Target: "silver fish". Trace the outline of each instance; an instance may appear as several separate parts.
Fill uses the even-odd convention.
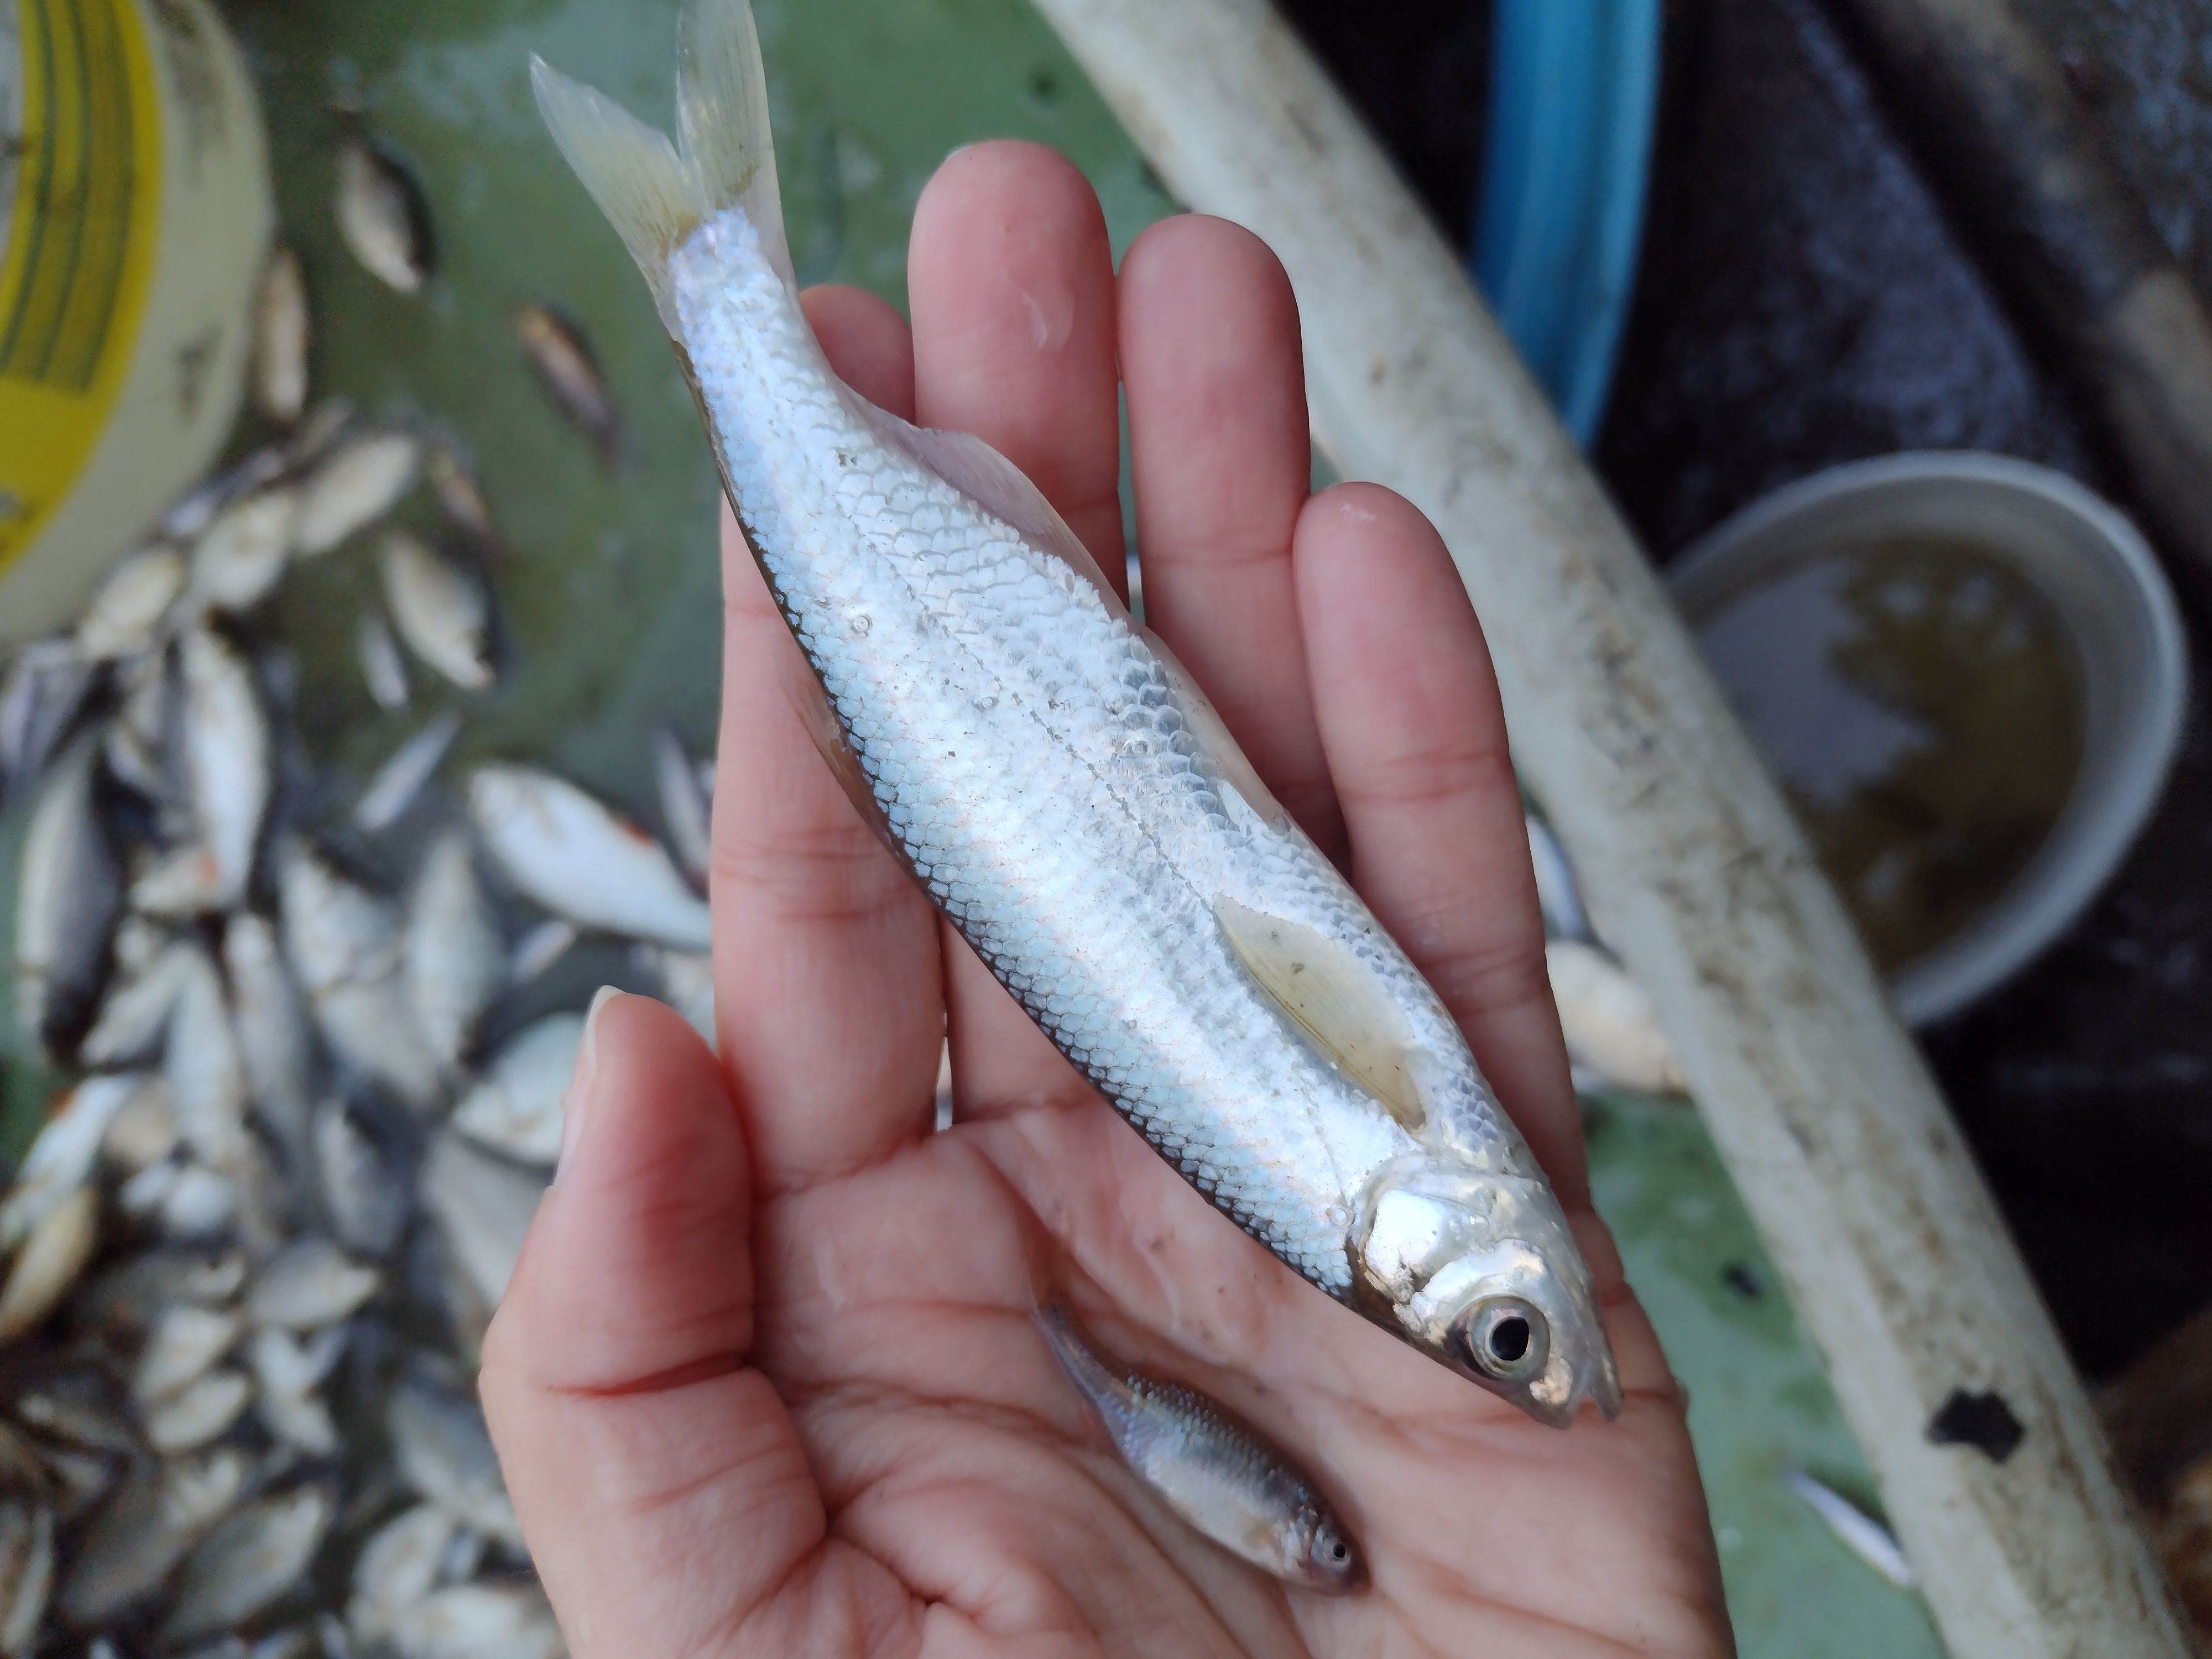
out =
[[[221,976],[204,950],[191,945],[189,964],[181,975],[163,1067],[172,1114],[182,1139],[200,1160],[220,1173],[240,1171],[252,1155],[247,1124],[248,1081]]]
[[[395,1387],[386,1409],[386,1427],[403,1480],[418,1496],[446,1510],[471,1528],[519,1548],[523,1545],[522,1535],[480,1407],[473,1396],[446,1384],[431,1366]]]
[[[185,1303],[163,1310],[155,1321],[131,1377],[131,1394],[143,1406],[171,1397],[210,1371],[235,1343],[246,1327],[237,1313]]]
[[[159,1249],[141,1253],[101,1273],[73,1309],[78,1322],[131,1346],[173,1307],[187,1304],[219,1310],[235,1297],[246,1281],[246,1267],[243,1255],[234,1252],[212,1256],[170,1249]],[[56,1409],[82,1414],[55,1391]]]
[[[422,661],[465,691],[489,690],[496,678],[489,590],[477,574],[408,531],[395,529],[386,533],[380,547],[380,565],[385,599],[401,637]]]
[[[313,1125],[313,1163],[333,1233],[346,1248],[378,1258],[390,1254],[404,1232],[412,1207],[410,1194],[386,1138],[378,1133],[343,1100],[330,1100],[316,1109]]]
[[[498,922],[477,873],[471,841],[465,831],[453,829],[441,835],[426,851],[409,899],[405,944],[405,972],[410,1003],[436,1058],[449,1069],[456,1069],[474,1043],[477,1025],[506,987],[507,959]]]
[[[96,679],[96,667],[69,638],[35,641],[18,649],[0,684],[0,805],[28,791],[76,724]]]
[[[436,1228],[465,1296],[456,1320],[466,1336],[480,1315],[486,1321],[503,1297],[546,1187],[546,1179],[478,1151],[450,1130],[434,1137],[424,1162],[420,1185],[421,1202]]]
[[[95,1519],[67,1569],[58,1603],[64,1617],[79,1630],[96,1628],[155,1589],[203,1535],[235,1506],[251,1471],[244,1454],[224,1447],[191,1458],[141,1466]]]
[[[147,1065],[159,1057],[178,995],[191,969],[194,947],[179,940],[166,946],[140,970],[122,979],[107,995],[97,1020],[79,1047],[78,1060],[86,1066],[102,1068]]]
[[[387,1638],[403,1614],[426,1599],[439,1584],[444,1560],[460,1528],[459,1520],[434,1504],[420,1504],[385,1524],[364,1546],[355,1565],[346,1621],[353,1638],[367,1647]]]
[[[1182,1385],[1107,1364],[1086,1345],[1065,1309],[1052,1304],[1038,1310],[1038,1323],[1062,1368],[1104,1424],[1109,1437],[1128,1466],[1173,1511],[1210,1540],[1278,1578],[1328,1595],[1349,1593],[1364,1583],[1364,1568],[1355,1547],[1322,1495],[1283,1454],[1211,1399]]]
[[[1596,945],[1555,937],[1546,942],[1547,966],[1568,1051],[1579,1077],[1593,1085],[1651,1094],[1678,1095],[1686,1092],[1687,1081],[1649,994],[1609,953]]]
[[[395,750],[370,781],[356,806],[354,818],[356,825],[371,835],[382,832],[405,814],[443,760],[460,730],[461,718],[457,711],[448,710],[433,718]]]
[[[96,1188],[81,1186],[46,1214],[30,1233],[8,1273],[4,1290],[0,1290],[0,1343],[9,1342],[45,1321],[71,1290],[91,1258],[99,1240],[100,1195]]]
[[[33,1140],[0,1208],[0,1250],[14,1249],[89,1180],[109,1126],[143,1081],[139,1075],[94,1076],[60,1096],[48,1121]]]
[[[974,437],[916,428],[866,404],[832,374],[799,307],[783,232],[758,44],[744,0],[689,0],[682,16],[677,100],[683,148],[539,63],[533,70],[538,104],[557,143],[636,258],[696,388],[740,524],[829,700],[815,723],[840,777],[971,945],[1073,1063],[1210,1200],[1316,1285],[1543,1421],[1564,1428],[1586,1398],[1613,1415],[1621,1395],[1589,1273],[1557,1199],[1437,995],[1339,873],[1282,811],[1170,653],[1133,623],[1089,555],[1031,483]]]
[[[194,628],[182,640],[179,659],[185,696],[184,756],[189,781],[192,827],[189,842],[145,870],[132,884],[131,899],[136,907],[153,915],[183,915],[230,908],[240,901],[249,878],[273,781],[271,739],[268,720],[251,667],[234,648],[212,631]]]
[[[236,1513],[207,1537],[185,1561],[175,1600],[163,1624],[163,1635],[172,1641],[186,1640],[247,1621],[298,1585],[335,1516],[337,1505],[331,1491],[316,1483],[265,1498]]]
[[[580,934],[574,924],[562,918],[550,918],[532,927],[516,943],[507,962],[508,982],[515,987],[526,984],[545,972],[575,945]]]
[[[418,294],[430,276],[434,257],[428,207],[418,185],[397,159],[366,138],[355,134],[342,143],[337,157],[337,178],[333,206],[342,239],[362,267],[396,292]]]
[[[338,1450],[338,1436],[328,1409],[314,1395],[343,1355],[346,1339],[343,1327],[331,1327],[304,1343],[287,1331],[271,1328],[256,1331],[246,1347],[258,1387],[257,1411],[277,1440],[314,1456],[331,1456]]]
[[[545,1016],[511,1039],[454,1109],[453,1127],[481,1146],[525,1164],[550,1167],[558,1157],[562,1139],[564,1096],[572,1076],[584,1029],[584,1017],[572,1012]]]
[[[301,486],[299,515],[294,532],[298,553],[309,557],[326,553],[395,507],[414,485],[422,463],[422,443],[410,433],[386,430],[362,433],[341,441],[324,456]]]
[[[118,678],[123,700],[117,716],[109,722],[100,739],[103,759],[114,779],[159,808],[165,823],[188,814],[191,784],[183,754],[184,697],[174,651],[161,649],[149,652],[123,665]]]
[[[244,1312],[255,1327],[310,1332],[347,1318],[361,1308],[381,1287],[382,1275],[374,1268],[359,1263],[326,1238],[309,1233],[297,1237],[263,1267],[246,1293]]]
[[[52,775],[40,793],[25,836],[16,888],[15,969],[17,1018],[21,1029],[57,1059],[70,1056],[95,1021],[111,962],[111,943],[122,902],[121,862],[94,799],[94,744],[80,742]]]
[[[372,610],[363,613],[356,625],[356,649],[365,684],[373,701],[387,711],[405,707],[411,697],[407,670],[390,627],[380,614]]]
[[[173,546],[158,544],[128,556],[108,574],[78,624],[75,637],[77,648],[88,662],[106,661],[146,651],[153,645],[158,626],[184,590],[189,569],[184,554]]]
[[[276,927],[260,915],[248,911],[233,915],[225,928],[222,960],[229,982],[235,1035],[250,1103],[296,1170],[307,1167],[314,1061],[313,1038],[304,998],[283,952]]]
[[[233,613],[248,611],[273,592],[285,572],[295,544],[302,499],[297,486],[281,485],[251,493],[222,508],[195,544],[191,557],[191,598],[198,605]]]
[[[159,1454],[173,1455],[198,1449],[218,1438],[237,1422],[252,1400],[254,1387],[246,1374],[234,1368],[223,1367],[208,1372],[172,1395],[149,1406],[143,1416],[148,1443]]]
[[[1891,1532],[1847,1498],[1802,1470],[1785,1470],[1784,1480],[1850,1551],[1895,1588],[1906,1590],[1917,1587],[1917,1574]]]
[[[255,304],[252,380],[254,404],[268,418],[288,425],[298,420],[305,408],[308,392],[308,355],[312,335],[312,320],[303,271],[296,252],[281,245],[273,251],[264,269]]]
[[[526,898],[578,925],[695,951],[707,951],[711,940],[708,908],[690,887],[662,848],[644,832],[621,819],[576,787],[543,771],[519,766],[487,765],[472,773],[467,787],[471,814],[485,847],[500,869]]]
[[[401,1659],[565,1659],[568,1651],[544,1593],[532,1583],[460,1583],[437,1590],[396,1620],[390,1634],[392,1650]]]
[[[450,443],[441,441],[432,444],[425,459],[425,471],[434,495],[449,521],[483,549],[494,551],[503,548],[502,539],[478,479],[461,453]]]
[[[700,782],[698,773],[675,733],[665,726],[655,726],[653,736],[657,780],[666,839],[695,885],[703,891],[707,887],[711,860],[711,796]]]
[[[619,458],[622,446],[621,426],[601,368],[574,324],[551,307],[534,301],[519,307],[514,318],[515,332],[534,370],[556,406],[593,443],[603,460],[611,465]]]

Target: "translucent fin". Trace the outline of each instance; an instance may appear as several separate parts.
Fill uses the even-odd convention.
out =
[[[562,154],[623,240],[652,287],[665,319],[670,316],[668,258],[704,217],[703,200],[693,177],[666,135],[647,126],[605,96],[565,76],[533,56],[531,75],[538,107]]]
[[[1239,960],[1283,1011],[1411,1133],[1419,1133],[1426,1115],[1407,1060],[1413,1036],[1408,1023],[1376,977],[1350,950],[1309,927],[1257,912],[1223,895],[1213,902],[1216,918]]]
[[[708,213],[740,205],[761,238],[764,250],[787,283],[794,279],[784,231],[772,141],[764,68],[750,0],[686,0],[679,19],[677,99],[681,154]]]
[[[1280,830],[1289,825],[1289,815],[1261,778],[1219,714],[1164,641],[1146,629],[1137,629],[1161,664],[1181,706],[1188,731],[1249,810],[1271,829]]]

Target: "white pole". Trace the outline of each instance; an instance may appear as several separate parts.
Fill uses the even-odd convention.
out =
[[[1654,998],[1717,1142],[1818,1347],[1955,1659],[2182,1659],[2188,1650],[2165,1583],[2118,1486],[2077,1378],[1918,1053],[1893,1016],[1853,930],[1634,540],[1414,199],[1304,47],[1262,0],[1037,0],[1176,196],[1252,228],[1282,258],[1299,299],[1316,430],[1340,472],[1397,489],[1438,525],[1486,628],[1504,696],[1516,763],[1560,834],[1604,933]]]

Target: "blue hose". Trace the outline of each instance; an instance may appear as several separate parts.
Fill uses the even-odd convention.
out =
[[[1492,67],[1487,138],[1471,264],[1498,319],[1579,445],[1588,448],[1601,422],[1632,289],[1649,177],[1659,77],[1660,0],[1494,0]]]

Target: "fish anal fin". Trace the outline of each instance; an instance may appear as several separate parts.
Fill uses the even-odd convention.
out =
[[[1322,1050],[1379,1102],[1391,1117],[1413,1133],[1420,1133],[1427,1118],[1409,1061],[1413,1039],[1410,1025],[1376,975],[1347,947],[1306,925],[1253,909],[1226,896],[1217,896],[1213,907],[1217,921],[1236,956],[1270,998]]]

